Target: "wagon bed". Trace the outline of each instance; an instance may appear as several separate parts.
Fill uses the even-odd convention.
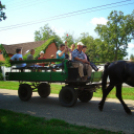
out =
[[[56,82],[65,83],[65,85],[61,90],[59,96],[59,98],[61,105],[69,107],[74,105],[76,102],[78,97],[82,102],[88,102],[92,97],[94,92],[101,86],[101,82],[100,82],[102,74],[102,72],[92,72],[91,79],[90,81],[85,82],[77,81],[76,78],[79,77],[78,70],[78,68],[73,68],[71,64],[71,61],[66,60],[52,59],[45,59],[41,60],[33,60],[21,61],[17,61],[11,62],[11,65],[14,65],[22,63],[49,63],[44,67],[26,67],[20,68],[12,67],[11,71],[6,73],[6,80],[13,81],[19,81],[20,83],[18,91],[19,98],[23,101],[29,101],[32,95],[32,92],[37,91],[42,98],[44,98],[48,97],[51,91],[50,84]],[[53,65],[48,66],[51,62],[62,62],[64,63],[64,67],[60,67],[52,66]],[[27,84],[28,81],[32,82],[30,83],[32,84]],[[16,73],[15,70],[19,70]],[[31,71],[26,71],[29,70]],[[34,90],[37,89],[39,90]]]

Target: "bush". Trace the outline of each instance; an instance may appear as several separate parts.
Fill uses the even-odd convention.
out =
[[[3,74],[0,72],[0,80],[4,80]]]

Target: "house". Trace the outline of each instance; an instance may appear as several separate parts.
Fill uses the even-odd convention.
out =
[[[35,53],[34,57],[37,58],[35,57],[39,57],[40,51],[44,51],[44,57],[47,59],[51,57],[51,55],[54,55],[55,59],[56,57],[56,52],[58,49],[58,48],[55,42],[54,43],[52,39],[47,40],[43,41],[30,42],[17,44],[9,45],[2,44],[2,45],[6,52],[9,57],[11,57],[16,53],[16,49],[18,48],[22,48],[22,54],[25,60],[27,56],[28,55],[30,50],[33,49],[35,49]],[[4,57],[2,53],[2,50],[0,50],[0,61],[4,61]]]
[[[35,53],[34,58],[35,58],[39,57],[40,51],[44,51],[44,57],[47,59],[51,57],[51,55],[54,55],[55,59],[56,57],[56,52],[58,49],[58,47],[54,41],[54,39],[49,39],[45,41],[30,42],[17,44],[9,45],[1,44],[2,46],[0,48],[0,62],[3,61],[5,61],[6,56],[5,58],[4,56],[6,52],[7,57],[11,57],[12,56],[16,53],[16,49],[18,48],[22,48],[22,51],[23,59],[27,59],[27,55],[29,54],[29,50],[34,49],[35,49]],[[10,71],[10,69],[11,68],[7,67],[2,66],[2,73],[5,81],[5,73]]]

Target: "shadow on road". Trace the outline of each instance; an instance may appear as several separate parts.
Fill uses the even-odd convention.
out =
[[[29,107],[34,105],[34,107],[35,109],[39,107],[39,106],[41,107],[46,106],[44,107],[64,108],[66,107],[61,106],[59,102],[59,98],[58,97],[54,97],[50,96],[47,98],[42,98],[39,96],[32,96],[30,100],[25,102],[20,100],[18,96],[14,95],[10,95],[9,93],[0,93],[0,103],[2,103],[2,102],[6,104],[7,107],[7,109],[9,104],[11,108],[11,105],[20,104],[20,105],[24,105],[25,107],[25,105]],[[99,103],[101,99],[97,99],[96,101],[93,97],[93,99],[87,103],[83,103],[79,101],[79,98],[77,101],[76,105],[72,107],[69,107],[69,109],[81,109],[85,110],[88,109],[88,110],[90,109],[99,111],[98,108],[98,103]],[[114,112],[112,113],[123,111],[123,108],[120,102],[118,103],[114,101],[118,99],[116,99],[115,98],[113,102],[106,100],[106,102],[104,106],[104,110],[106,113],[106,111],[111,113],[112,110]],[[126,103],[131,110],[134,115],[134,104],[129,103],[128,105],[127,102]]]
[[[42,98],[36,93],[35,92],[30,101],[25,102],[21,101],[17,95],[17,92],[8,93],[8,91],[2,91],[6,93],[0,93],[0,109],[6,109],[18,112],[30,114],[36,116],[44,117],[48,119],[55,118],[59,119],[64,120],[70,123],[84,126],[91,127],[106,129],[114,131],[122,131],[127,133],[131,133],[134,132],[134,103],[130,102],[132,101],[125,100],[127,105],[128,105],[132,112],[132,115],[127,115],[123,109],[122,105],[117,101],[114,101],[118,99],[107,99],[105,105],[104,104],[104,109],[101,113],[98,109],[98,104],[100,100],[100,99],[93,98],[90,102],[86,103],[83,103],[78,100],[75,106],[73,107],[64,107],[60,105],[58,97],[49,96],[49,97],[45,99]]]

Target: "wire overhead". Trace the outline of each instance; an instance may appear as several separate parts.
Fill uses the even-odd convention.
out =
[[[13,25],[5,27],[0,27],[1,28],[0,31],[8,30],[11,29],[15,28],[22,27],[30,25],[32,25],[44,22],[56,20],[65,18],[78,15],[83,14],[89,13],[90,12],[94,12],[102,10],[109,8],[111,8],[121,6],[132,4],[134,3],[133,1],[133,3],[129,3],[123,4],[122,5],[119,3],[125,3],[123,2],[132,1],[130,0],[125,0],[127,1],[122,1],[114,3],[103,5],[89,8],[75,11],[66,13],[64,14],[59,15],[48,18],[42,20],[38,20],[24,23],[18,24]],[[119,4],[120,4],[120,5],[116,5]],[[116,6],[111,6],[114,5]]]

